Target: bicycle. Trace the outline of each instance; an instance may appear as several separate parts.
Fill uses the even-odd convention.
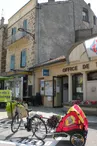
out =
[[[32,136],[34,136],[38,139],[40,140],[44,140],[46,138],[47,134],[47,127],[44,121],[41,117],[40,115],[34,114],[34,115],[30,117],[29,111],[30,112],[33,110],[25,108],[26,112],[27,112],[26,123],[24,123],[24,125],[25,129],[29,132],[32,131]],[[11,126],[11,131],[14,133],[16,133],[19,129],[21,125],[21,124],[23,121],[22,114],[19,109],[20,104],[21,105],[25,107],[23,104],[17,103],[16,104],[16,109],[15,114],[12,119]],[[17,123],[17,127],[16,125]]]

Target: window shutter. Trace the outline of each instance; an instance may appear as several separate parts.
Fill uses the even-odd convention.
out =
[[[26,65],[26,51],[24,49],[21,53],[21,67],[25,67]]]
[[[12,28],[12,35],[15,35],[16,33],[16,27]]]
[[[13,28],[12,29],[12,41],[13,43],[16,39],[16,35],[15,37],[16,31],[16,27],[15,27]]]
[[[27,19],[23,21],[23,27],[26,31],[27,30]],[[23,32],[23,36],[27,35],[26,34],[26,32]]]
[[[27,29],[27,19],[23,21],[23,28],[26,29]]]
[[[15,55],[13,55],[11,56],[10,65],[10,69],[14,69],[15,67]]]

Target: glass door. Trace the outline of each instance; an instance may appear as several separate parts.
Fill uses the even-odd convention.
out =
[[[54,76],[53,79],[53,107],[61,107],[62,105],[62,95],[63,97],[62,93],[63,95],[62,88],[62,77],[58,77]]]
[[[72,80],[73,94],[73,100],[83,100],[83,75],[81,74],[75,74],[74,76],[73,74]]]

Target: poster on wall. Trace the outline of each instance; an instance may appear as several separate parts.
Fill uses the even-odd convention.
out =
[[[45,95],[48,96],[52,96],[53,94],[53,88],[52,81],[45,81]]]

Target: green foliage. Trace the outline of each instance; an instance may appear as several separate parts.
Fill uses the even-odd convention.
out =
[[[61,115],[56,115],[56,116],[58,119],[59,121],[61,119]]]

